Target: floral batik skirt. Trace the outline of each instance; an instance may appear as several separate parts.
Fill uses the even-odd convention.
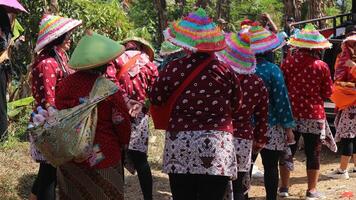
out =
[[[167,132],[166,136],[163,161],[163,172],[170,174],[198,174],[211,175],[226,176],[235,179],[237,174],[237,169],[236,154],[233,141],[234,139],[232,134],[224,131],[208,130],[201,131],[191,131],[171,132]]]
[[[289,171],[293,171],[294,170],[294,166],[292,153],[290,147],[286,142],[287,140],[284,128],[281,126],[277,125],[275,126],[269,127],[267,133],[267,142],[264,148],[270,150],[283,152],[281,154],[280,160],[279,158],[280,165],[286,166]]]
[[[336,132],[336,136],[335,141],[338,142],[343,138],[355,138],[356,136],[356,106],[353,106],[340,111],[339,111],[336,117],[335,122]]]
[[[333,136],[330,128],[326,119],[317,120],[315,119],[297,119],[295,120],[297,125],[294,130],[300,133],[313,134],[320,135],[320,139],[323,145],[327,146],[331,151],[336,152],[337,152],[337,146]]]
[[[234,140],[234,145],[236,153],[237,163],[237,171],[240,172],[249,172],[251,167],[252,161],[251,162],[252,155],[253,141],[251,140],[244,139],[235,137]]]
[[[132,122],[131,131],[131,136],[128,149],[145,153],[147,153],[148,148],[149,128],[148,123],[149,125],[149,116],[144,114],[142,114],[138,116],[140,117],[135,118],[133,124]]]

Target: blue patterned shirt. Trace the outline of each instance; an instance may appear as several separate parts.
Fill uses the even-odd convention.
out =
[[[293,118],[291,106],[288,96],[288,92],[287,89],[282,72],[278,66],[262,58],[258,58],[257,62],[256,71],[256,75],[263,79],[264,83],[268,90],[269,96],[269,123],[270,127],[277,125],[280,125],[285,128],[292,128],[296,126],[295,122]]]

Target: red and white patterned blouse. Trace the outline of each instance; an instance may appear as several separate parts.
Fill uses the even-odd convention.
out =
[[[240,74],[239,77],[243,94],[243,99],[241,108],[234,115],[233,121],[234,127],[234,136],[242,139],[253,140],[260,143],[266,143],[266,136],[268,125],[268,92],[263,82],[263,80],[256,75],[252,74],[248,75],[244,75]]]
[[[231,68],[215,59],[207,65],[193,81],[187,86],[178,99],[172,111],[168,129],[166,131],[191,131],[212,130],[223,131],[233,133],[232,117],[232,113],[237,111],[241,106],[242,94],[239,78]],[[194,69],[207,59],[211,55],[200,53],[196,53],[173,61],[168,64],[165,69],[161,71],[153,87],[150,97],[151,104],[160,105],[167,101],[172,94]]]
[[[64,78],[70,74],[75,72],[67,67],[68,58],[65,52],[61,49],[57,47],[54,47],[54,50],[58,55],[61,60],[62,64],[59,64],[57,60],[55,59],[54,55],[50,55],[49,51],[42,51],[35,62],[32,68],[32,93],[35,100],[35,107],[40,106],[44,107],[47,103],[50,105],[55,106],[55,93],[56,85]]]
[[[107,69],[107,76],[112,80],[116,79],[121,92],[128,96],[131,100],[132,99],[136,100],[142,103],[148,98],[148,94],[150,91],[155,79],[158,75],[157,66],[150,61],[148,55],[139,51],[130,50],[125,52],[113,62],[110,63]],[[119,71],[128,61],[140,53],[140,55],[136,62],[134,66],[130,68],[130,70],[119,77]]]
[[[312,56],[306,50],[298,50],[297,52],[287,57],[281,67],[285,78],[292,107],[293,113],[295,119],[312,119],[316,120],[325,119],[326,117],[324,109],[324,100],[330,97],[332,93],[332,81],[328,65],[324,62]]]

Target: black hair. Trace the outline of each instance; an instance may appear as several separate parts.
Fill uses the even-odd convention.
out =
[[[55,53],[53,49],[54,47],[59,45],[63,44],[63,43],[65,40],[67,33],[66,33],[62,35],[53,41],[48,44],[43,48],[48,51],[49,51],[49,52],[51,56],[55,56]]]
[[[296,20],[292,17],[288,17],[286,21],[289,22],[294,22]]]
[[[6,36],[11,33],[11,27],[10,20],[8,14],[5,9],[1,5],[0,7],[0,27],[2,31],[3,32],[7,35]]]
[[[56,39],[45,46],[45,48],[54,48],[52,47],[57,46],[63,44],[63,42],[64,42],[67,35],[67,33],[66,33],[62,35]]]
[[[345,29],[345,35],[348,36],[349,36],[350,33],[356,32],[356,26],[354,25],[347,25]]]

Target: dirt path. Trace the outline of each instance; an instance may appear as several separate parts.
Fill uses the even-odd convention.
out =
[[[28,143],[21,143],[16,148],[10,149],[0,149],[0,200],[19,200],[26,199],[30,191],[31,185],[37,171],[37,164],[32,161],[28,155]],[[341,193],[345,191],[353,191],[356,195],[356,178],[352,178],[348,180],[331,180],[323,175],[321,175],[319,183],[319,188],[323,193],[327,195],[327,199],[340,199]],[[157,164],[153,164],[154,188],[154,200],[170,200],[170,195],[169,184],[167,176],[160,172],[158,163],[161,155],[154,146],[150,150],[151,159],[150,160]],[[293,172],[291,181],[293,185],[290,190],[292,197],[288,198],[294,200],[303,199],[306,187],[305,167],[305,160],[301,151],[296,158],[296,170]],[[126,173],[126,200],[140,200],[142,199],[139,185],[136,176],[133,176]],[[322,164],[321,173],[325,173],[329,170],[337,167],[338,156],[326,150],[322,153]],[[263,180],[254,180],[251,195],[256,200],[264,199],[264,195]],[[261,164],[259,160],[257,165],[261,168]]]

